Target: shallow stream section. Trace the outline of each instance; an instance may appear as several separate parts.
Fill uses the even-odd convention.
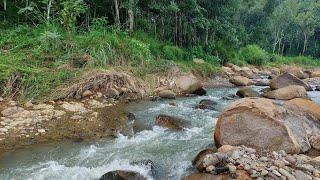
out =
[[[233,100],[227,100],[223,97],[236,94],[237,88],[210,89],[207,96],[197,97],[181,98],[156,102],[141,102],[131,104],[127,109],[136,116],[135,124],[142,130],[135,133],[131,136],[127,136],[120,134],[113,140],[103,140],[87,143],[78,143],[72,142],[49,146],[35,146],[30,148],[8,153],[0,157],[0,179],[8,180],[15,179],[19,180],[29,179],[42,180],[46,179],[75,180],[99,179],[105,173],[114,170],[130,170],[139,172],[149,179],[170,179],[175,180],[180,179],[190,172],[192,168],[192,160],[198,152],[208,147],[214,147],[213,130],[218,116],[223,109],[230,104]],[[184,131],[176,132],[170,131],[155,125],[155,119],[160,114],[170,115],[184,119],[192,124],[191,128]],[[203,110],[193,108],[203,99],[210,99],[218,102],[217,110]],[[151,166],[138,163],[145,160],[151,160],[154,164],[154,174],[152,174]],[[319,93],[312,93],[311,96],[318,100]]]

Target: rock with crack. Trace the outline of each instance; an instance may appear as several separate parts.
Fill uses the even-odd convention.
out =
[[[244,145],[264,151],[284,150],[289,153],[299,153],[308,151],[311,147],[307,138],[308,132],[320,131],[318,120],[305,114],[296,113],[276,104],[271,100],[263,98],[243,98],[231,104],[220,116],[216,124],[214,135],[215,141],[217,146],[226,145]]]

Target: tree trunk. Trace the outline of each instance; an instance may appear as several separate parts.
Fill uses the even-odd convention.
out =
[[[134,5],[134,0],[129,0],[129,8],[128,12],[129,18],[129,31],[130,35],[132,35],[134,26],[134,9],[133,11]]]
[[[307,42],[307,40],[308,38],[306,33],[304,33],[304,44],[302,54],[303,56],[306,50]]]
[[[50,13],[52,2],[52,0],[49,0],[47,8],[47,22],[49,22],[50,18]]]
[[[118,27],[120,27],[120,20],[119,9],[118,0],[114,0],[115,15],[115,22]]]
[[[4,9],[4,21],[6,21],[7,11],[7,0],[3,0],[3,4],[4,8],[3,11]]]

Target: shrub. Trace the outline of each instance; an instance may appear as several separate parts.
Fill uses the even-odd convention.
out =
[[[264,50],[258,46],[256,45],[247,45],[247,46],[241,49],[240,54],[241,58],[247,62],[248,63],[252,65],[260,66],[263,65],[270,59],[268,53]]]
[[[165,59],[172,60],[185,60],[187,56],[187,53],[182,49],[176,46],[168,45],[167,45],[163,47],[163,55]]]

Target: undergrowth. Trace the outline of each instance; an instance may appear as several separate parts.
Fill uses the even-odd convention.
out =
[[[284,64],[294,64],[306,66],[319,66],[320,62],[309,57],[285,57],[278,55],[272,55],[255,45],[247,46],[239,50],[226,45],[222,42],[213,43],[209,44],[205,47],[199,46],[195,46],[187,48],[182,48],[171,43],[158,40],[141,31],[137,31],[130,37],[126,32],[113,27],[106,28],[105,24],[99,20],[94,23],[89,31],[80,32],[82,31],[67,32],[60,26],[54,23],[35,26],[22,25],[15,27],[1,24],[0,32],[0,94],[9,95],[15,95],[18,99],[23,100],[31,99],[36,100],[51,99],[57,87],[63,84],[67,84],[78,76],[87,71],[94,69],[100,69],[104,70],[113,69],[117,67],[132,69],[135,76],[143,77],[149,74],[165,72],[172,67],[177,66],[186,71],[193,71],[203,76],[209,76],[219,71],[219,67],[224,63],[231,62],[240,65],[250,64],[260,66],[278,66]],[[204,60],[205,64],[196,64],[191,61],[195,58],[200,58]],[[18,93],[13,87],[19,88]]]

